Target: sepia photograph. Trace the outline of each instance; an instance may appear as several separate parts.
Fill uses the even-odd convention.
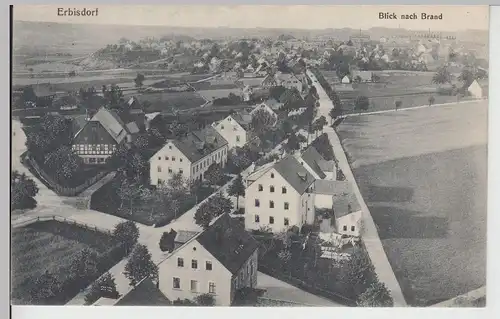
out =
[[[11,5],[11,34],[10,305],[94,306],[293,307],[486,307],[489,43],[489,6],[469,6],[197,5],[70,5]]]

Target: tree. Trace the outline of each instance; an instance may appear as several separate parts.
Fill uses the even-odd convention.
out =
[[[85,297],[85,302],[88,306],[92,304],[102,297],[110,298],[115,299],[119,297],[119,294],[116,288],[115,278],[108,272],[107,272],[97,280],[91,285],[89,290]]]
[[[214,218],[226,213],[230,213],[233,209],[233,205],[231,201],[219,192],[218,193],[209,198],[207,201],[200,205],[195,213],[194,218],[196,223],[206,229]]]
[[[47,270],[38,277],[35,278],[33,287],[30,290],[30,296],[33,301],[44,301],[49,300],[57,295],[60,291],[61,283],[56,276],[55,276]]]
[[[214,306],[215,304],[215,300],[212,294],[206,293],[196,296],[195,300],[198,305],[205,306]]]
[[[139,236],[139,230],[136,224],[132,221],[125,221],[116,225],[113,231],[113,236],[119,241],[123,244],[127,254],[133,246],[138,242]]]
[[[435,100],[434,96],[430,96],[428,100],[429,104],[429,106],[433,105],[435,101]]]
[[[220,184],[223,180],[224,178],[224,174],[222,170],[222,169],[218,163],[213,163],[206,169],[208,170],[204,173],[204,177],[211,186],[215,186]]]
[[[460,81],[463,83],[463,88],[466,88],[470,86],[475,79],[475,76],[473,72],[468,69],[463,69],[458,79]]]
[[[356,111],[357,110],[361,110],[365,111],[368,110],[369,105],[369,101],[368,97],[364,96],[357,96],[354,102]]]
[[[326,133],[324,133],[314,140],[311,144],[311,145],[315,147],[318,152],[319,153],[320,153],[325,160],[334,160],[335,158],[332,146]]]
[[[294,131],[293,130],[293,125],[290,120],[286,119],[288,120],[283,121],[281,128],[286,137],[290,136]]]
[[[151,254],[148,249],[145,245],[138,244],[134,249],[131,254],[131,255],[125,267],[124,275],[129,279],[131,286],[135,286],[144,278],[148,277],[155,281],[159,280],[158,279],[158,267],[152,260]]]
[[[276,122],[276,118],[275,115],[274,115],[269,112],[264,110],[265,109],[260,109],[253,114],[251,124],[254,132],[259,136],[261,136],[265,134],[270,128],[274,126]]]
[[[287,89],[285,87],[281,86],[274,86],[270,88],[269,89],[269,96],[274,99],[281,102],[280,99],[280,98],[285,91],[286,93]],[[283,101],[282,103],[284,103]]]
[[[235,196],[236,198],[236,208],[238,211],[239,207],[239,197],[241,196],[245,196],[245,186],[244,186],[241,174],[240,173],[230,186],[228,190],[228,194],[231,196]]]
[[[108,108],[113,109],[119,112],[126,110],[126,104],[123,97],[123,93],[120,87],[116,85],[111,85],[110,90],[109,88],[108,90],[106,86],[103,86],[103,90],[104,100],[105,104]]]
[[[177,233],[172,229],[171,228],[170,232],[165,232],[163,233],[161,238],[160,239],[159,246],[161,251],[166,251],[171,252],[174,250],[175,246],[175,237]]]
[[[366,290],[376,279],[374,268],[366,252],[357,247],[348,260],[342,262],[339,275],[339,281],[351,290],[354,295],[358,296]]]
[[[342,109],[339,107],[335,107],[331,109],[329,113],[330,117],[334,120],[341,116],[342,116]]]
[[[320,116],[314,123],[315,130],[318,131],[323,131],[324,126],[328,124],[328,123],[325,116]]]
[[[287,142],[285,145],[286,150],[292,152],[300,149],[300,143],[298,138],[295,134],[291,134],[288,138]]]
[[[139,73],[134,80],[135,84],[135,86],[139,88],[143,86],[143,83],[145,79],[145,76],[144,75]]]
[[[359,295],[357,302],[357,306],[368,307],[393,307],[393,300],[386,286],[382,283],[377,280],[377,281],[371,284],[371,286],[366,289],[366,291]]]
[[[198,179],[191,179],[188,183],[188,189],[190,194],[195,196],[195,203],[197,206],[199,199],[200,195],[203,188],[203,183]]]
[[[74,152],[69,146],[61,146],[61,147],[47,154],[45,157],[44,165],[53,173],[55,174],[56,180],[60,182],[64,182],[69,180],[80,170],[83,165],[82,159],[77,155]]]
[[[397,110],[401,107],[402,103],[400,100],[396,100],[398,101],[395,101],[395,110]]]
[[[34,198],[38,192],[39,189],[34,181],[26,176],[23,172],[21,175],[18,171],[13,171],[11,174],[11,203],[12,209],[34,208],[36,205],[36,201]]]
[[[27,86],[22,89],[21,98],[20,100],[23,104],[23,106],[26,106],[26,103],[29,102],[36,103],[37,101],[37,97],[35,93],[34,88],[31,86]]]
[[[80,286],[85,284],[89,279],[95,277],[98,273],[98,257],[97,252],[88,248],[83,248],[71,261],[69,271],[71,275],[76,280],[76,285]]]
[[[447,83],[449,83],[451,84],[452,75],[451,74],[446,67],[447,66],[442,66],[444,67],[439,68],[432,78],[432,83],[435,84],[439,85]]]

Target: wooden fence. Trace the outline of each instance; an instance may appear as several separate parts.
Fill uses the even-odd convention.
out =
[[[72,197],[77,195],[101,179],[109,172],[103,171],[99,172],[94,176],[88,179],[82,184],[75,187],[65,187],[59,184],[41,168],[35,160],[27,153],[24,158],[33,169],[39,177],[41,177],[46,183],[48,187],[55,191],[58,195]]]
[[[78,226],[91,231],[100,232],[109,235],[113,235],[111,230],[99,227],[95,225],[80,222],[76,220],[56,215],[50,216],[35,217],[25,220],[11,223],[12,227],[16,228],[26,226],[37,222],[50,221],[57,221],[68,224],[73,225],[78,225]]]

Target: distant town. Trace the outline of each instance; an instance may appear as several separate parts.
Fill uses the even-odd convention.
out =
[[[84,39],[69,46],[30,46],[25,43],[13,48],[11,213],[12,235],[12,304],[49,305],[314,306],[485,306],[485,264],[480,263],[485,252],[485,219],[480,201],[457,195],[484,184],[488,85],[488,42],[458,39],[456,34],[436,31],[393,31],[375,37],[365,30],[353,30],[343,39],[325,36],[303,37],[284,32],[273,37],[243,37],[235,39],[196,38],[179,34],[131,40],[126,35],[90,53]],[[475,225],[475,237],[452,222],[460,219],[460,225]],[[472,259],[479,260],[468,268],[456,266]],[[457,240],[465,249],[454,259]],[[466,182],[466,175],[478,183]]]

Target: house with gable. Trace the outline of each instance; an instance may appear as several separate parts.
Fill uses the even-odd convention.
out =
[[[323,158],[319,153],[314,146],[309,146],[305,151],[301,153],[297,153],[295,156],[302,166],[316,179],[336,180],[337,176],[337,164],[333,161],[328,161]]]
[[[136,122],[125,123],[117,113],[102,106],[94,116],[80,125],[81,128],[76,131],[73,139],[72,148],[79,157],[81,157],[86,164],[104,164],[109,157],[114,153],[119,145],[132,142],[135,135],[140,132]]]
[[[222,120],[213,124],[214,129],[223,137],[228,141],[228,148],[231,149],[237,147],[243,147],[246,143],[252,139],[253,135],[251,130],[252,116],[251,114],[245,111],[242,111],[237,113],[231,114]]]
[[[251,230],[257,230],[261,228],[268,228],[273,232],[279,232],[287,229],[293,226],[301,227],[305,224],[312,224],[314,221],[314,203],[312,195],[314,187],[315,178],[299,163],[295,157],[289,155],[277,162],[269,163],[249,174],[245,179],[246,186],[245,205],[245,228]]]
[[[224,214],[214,220],[206,230],[190,238],[181,246],[176,249],[164,260],[158,264],[159,281],[158,286],[159,290],[171,301],[179,299],[193,299],[199,295],[207,293],[213,295],[216,306],[230,306],[238,290],[245,287],[256,287],[257,283],[258,259],[258,242],[247,232],[243,229],[242,225],[228,215]]]
[[[275,125],[278,119],[278,115],[277,114],[270,105],[267,104],[269,103],[263,102],[259,104],[250,112],[251,117],[252,116],[259,111],[262,110],[268,113],[273,117],[275,118]]]
[[[485,81],[478,82],[478,80],[474,80],[469,86],[467,89],[470,95],[477,99],[481,99],[489,97],[488,96],[488,83]]]
[[[227,162],[228,145],[228,141],[223,137],[212,127],[210,126],[200,130],[190,132],[183,138],[167,140],[166,144],[151,157],[149,161],[150,165],[150,179],[151,185],[158,185],[163,183],[170,179],[175,173],[181,173],[186,180],[192,180],[196,179],[203,180],[204,174],[212,163],[216,163],[224,167]]]

